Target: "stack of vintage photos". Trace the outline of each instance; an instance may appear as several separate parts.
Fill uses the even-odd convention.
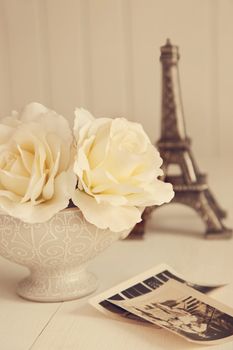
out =
[[[192,283],[187,281],[183,278],[169,266],[163,264],[139,275],[91,299],[90,304],[106,314],[124,318],[152,324],[158,328],[164,328],[184,338],[189,341],[209,345],[222,343],[233,339],[233,310],[225,305],[218,302],[205,294],[221,286],[206,286]]]

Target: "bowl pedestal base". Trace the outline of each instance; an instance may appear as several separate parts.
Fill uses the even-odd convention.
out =
[[[34,271],[26,278],[19,282],[17,290],[17,294],[22,297],[29,300],[41,302],[58,302],[76,299],[90,294],[95,291],[98,285],[97,278],[93,274],[89,272],[84,269],[77,271],[66,271],[56,272],[48,274],[48,271]]]

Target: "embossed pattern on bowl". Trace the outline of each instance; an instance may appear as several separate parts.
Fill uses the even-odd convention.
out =
[[[27,299],[39,301],[57,301],[75,299],[90,293],[97,288],[97,282],[95,276],[85,269],[86,263],[122,236],[122,233],[114,233],[107,229],[102,230],[87,222],[78,208],[72,208],[61,211],[48,221],[44,223],[30,224],[21,221],[8,215],[0,213],[0,254],[9,260],[29,268],[31,274],[27,278],[20,282],[17,290],[18,294]]]

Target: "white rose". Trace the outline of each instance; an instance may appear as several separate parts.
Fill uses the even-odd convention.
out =
[[[71,155],[73,148],[73,136],[67,121],[63,117],[48,109],[42,105],[37,103],[31,103],[25,107],[23,111],[19,114],[15,112],[9,117],[0,120],[0,208],[10,215],[30,223],[42,222],[48,220],[57,212],[67,207],[68,204],[76,185],[76,177],[73,172],[73,163]]]
[[[81,210],[85,218],[90,222],[98,227],[103,229],[108,228],[116,232],[122,231],[131,228],[137,223],[141,221],[141,217],[142,207],[154,205],[160,205],[165,202],[169,202],[174,195],[171,184],[165,183],[156,178],[163,174],[160,168],[162,161],[158,152],[152,144],[140,124],[130,122],[123,118],[112,119],[106,118],[100,118],[96,119],[87,111],[83,109],[77,109],[75,112],[76,116],[74,129],[74,133],[77,143],[77,152],[74,167],[74,171],[78,177],[78,187],[74,193],[72,200]]]

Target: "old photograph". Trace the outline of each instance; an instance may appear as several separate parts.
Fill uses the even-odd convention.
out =
[[[112,303],[156,325],[164,328],[185,338],[189,341],[208,344],[208,343],[215,344],[233,339],[233,310],[209,297],[186,286],[174,280],[170,280],[159,289],[157,289],[145,295],[126,300],[118,301],[108,300]]]
[[[203,293],[208,293],[220,287],[220,285],[205,285],[193,283],[186,280],[178,273],[171,267],[165,264],[161,264],[129,280],[124,282],[89,300],[90,303],[101,311],[108,314],[114,315],[118,315],[127,319],[139,321],[145,323],[145,319],[142,318],[130,312],[123,309],[119,306],[110,302],[111,301],[120,301],[134,298],[149,293],[154,290],[161,287],[167,282],[171,280],[175,280],[186,285],[191,287]]]

